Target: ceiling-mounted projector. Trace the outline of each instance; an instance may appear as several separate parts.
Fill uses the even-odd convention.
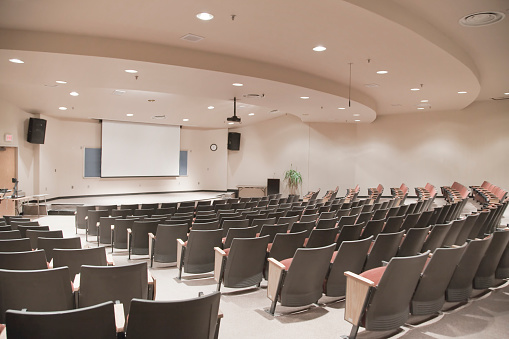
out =
[[[241,123],[241,118],[236,115],[236,97],[234,97],[234,112],[233,116],[227,118],[226,120],[232,122],[236,122]]]

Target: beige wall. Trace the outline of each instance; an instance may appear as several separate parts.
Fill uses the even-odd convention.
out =
[[[246,184],[261,185],[266,182],[266,178],[274,176],[282,179],[284,172],[292,164],[301,171],[304,179],[302,190],[331,189],[339,184],[341,195],[348,188],[360,183],[362,195],[368,187],[376,187],[380,182],[387,188],[398,186],[403,182],[412,188],[425,185],[428,181],[437,186],[450,185],[455,180],[467,185],[481,184],[484,179],[509,190],[509,177],[506,172],[509,167],[509,135],[507,131],[509,124],[509,101],[475,103],[462,111],[436,112],[417,112],[413,114],[382,116],[370,124],[331,124],[319,123],[305,124],[295,117],[287,116],[267,121],[261,124],[238,128],[234,130],[241,133],[241,150],[237,152],[230,151],[228,167],[228,188]]]
[[[181,129],[181,149],[189,151],[188,176],[177,178],[113,178],[107,179],[83,178],[83,147],[100,147],[100,123],[71,121],[40,116],[48,120],[45,145],[32,145],[25,141],[28,117],[34,116],[0,100],[0,145],[18,147],[18,174],[21,189],[28,194],[47,193],[52,197],[80,195],[174,191],[235,189],[238,185],[266,185],[267,178],[283,178],[284,172],[291,167],[301,171],[304,180],[302,191],[320,189],[324,191],[339,185],[341,195],[348,188],[360,183],[362,195],[366,193],[366,188],[382,183],[387,189],[405,183],[412,188],[423,185],[428,181],[437,186],[447,185],[456,180],[466,185],[480,184],[484,179],[509,190],[509,158],[508,154],[509,146],[509,101],[475,103],[460,112],[417,112],[413,114],[381,116],[372,124],[348,124],[304,123],[290,114],[254,125],[232,129],[242,134],[240,151],[226,151],[227,130]],[[15,139],[10,143],[4,142],[4,133],[12,133]],[[210,143],[216,143],[219,147],[215,153],[209,150]],[[282,191],[288,193],[283,184]]]

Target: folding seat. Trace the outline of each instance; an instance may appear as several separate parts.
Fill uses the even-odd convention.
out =
[[[437,248],[442,247],[445,238],[451,227],[452,223],[447,224],[437,224],[433,226],[423,245],[421,252],[429,251],[433,251]]]
[[[133,211],[133,215],[136,216],[144,216],[149,217],[153,215],[154,213],[154,209],[149,208],[145,208],[145,209],[140,208]]]
[[[188,237],[187,233],[188,231],[187,224],[167,225],[158,223],[156,235],[152,233],[148,233],[149,239],[149,253],[151,261],[150,264],[153,268],[153,261],[164,263],[172,263],[177,261],[177,239],[181,239],[183,241],[187,241]]]
[[[176,213],[176,209],[174,208],[157,208],[155,209],[154,210],[153,215],[172,215]]]
[[[5,220],[7,225],[11,225],[12,229],[17,229],[17,226],[15,226],[19,223],[31,222],[30,218],[26,218],[19,216],[9,216],[5,215],[3,216]],[[14,225],[13,223],[14,221]]]
[[[405,216],[407,213],[408,209],[410,205],[401,205],[397,211],[396,215],[394,216]]]
[[[372,204],[366,204],[362,206],[361,214],[362,213],[373,212],[374,210],[374,205]]]
[[[119,217],[100,217],[99,222],[98,231],[98,235],[97,239],[98,245],[101,244],[110,244],[111,246],[112,238],[112,231],[114,227],[115,220],[121,218]]]
[[[319,220],[322,219],[331,219],[335,217],[336,215],[336,211],[331,211],[329,212],[321,212],[319,215]]]
[[[433,225],[437,224],[437,221],[440,216],[440,215],[442,212],[443,207],[438,207],[434,209],[433,208],[433,212],[429,220],[428,221],[428,225]]]
[[[38,248],[38,239],[39,237],[52,238],[63,238],[63,234],[62,230],[55,230],[51,231],[47,230],[28,229],[30,230],[26,230],[26,237],[30,239],[30,241],[32,249],[34,249]]]
[[[339,218],[337,226],[340,230],[345,225],[352,225],[356,224],[356,219],[357,221],[358,216],[356,213],[355,215],[343,216]]]
[[[132,229],[135,221],[140,219],[130,218],[128,219],[115,219],[114,223],[114,227],[112,237],[112,253],[114,248],[121,249],[128,249],[128,236],[127,229]]]
[[[343,241],[338,250],[334,252],[332,257],[330,271],[327,276],[324,285],[324,294],[330,297],[341,297],[346,295],[346,277],[344,272],[349,271],[353,273],[360,274],[367,258],[367,253],[371,245],[373,237],[369,237],[361,240],[349,241]]]
[[[435,250],[429,261],[426,265],[422,273],[411,301],[410,308],[411,315],[425,315],[438,313],[442,308],[445,302],[445,291],[450,281],[456,267],[466,249],[466,245],[455,248],[439,248]]]
[[[140,209],[150,209],[154,210],[158,208],[159,208],[159,203],[142,203],[140,207]]]
[[[379,220],[383,219],[383,220],[387,217],[388,209],[377,209],[373,215],[372,220]]]
[[[269,243],[272,243],[276,234],[281,233],[287,233],[288,228],[288,224],[277,224],[275,225],[263,225],[259,234],[259,237],[268,236],[269,236]]]
[[[34,230],[45,231],[49,231],[49,226],[30,225],[20,225],[16,228],[18,229],[22,238],[26,238],[27,237],[26,234],[27,230]]]
[[[126,330],[126,337],[130,339],[161,338],[170,336],[176,338],[214,339],[218,337],[220,316],[218,314],[221,294],[217,291],[208,295],[192,299],[173,301],[162,301],[140,300],[136,298],[131,301],[129,319]]]
[[[26,218],[11,218],[10,222],[9,226],[10,225],[12,230],[17,230],[19,225],[26,226],[39,226],[39,222],[37,221],[31,221],[30,219]]]
[[[350,209],[338,209],[336,212],[336,216],[338,219],[338,220],[342,217],[351,215],[350,214]]]
[[[333,228],[336,226],[338,219],[336,218],[324,219],[326,218],[321,218],[317,220],[316,228],[319,229]]]
[[[436,224],[445,224],[447,221],[447,219],[446,219],[452,206],[453,205],[449,204],[443,206],[437,220],[436,219]]]
[[[401,229],[407,231],[412,228],[416,226],[417,223],[421,216],[421,214],[420,213],[416,213],[414,214],[407,214],[405,217],[403,222],[401,226]]]
[[[336,239],[336,245],[335,249],[338,250],[343,241],[354,241],[359,239],[363,229],[364,225],[364,223],[359,223],[361,224],[350,225],[346,225],[342,227]]]
[[[161,203],[160,207],[163,208],[175,208],[175,210],[177,209],[178,205],[178,203],[176,202],[165,202]]]
[[[452,276],[446,291],[446,301],[451,302],[462,302],[467,301],[470,296],[472,289],[473,280],[482,259],[493,237],[488,237],[483,239],[475,239],[468,242],[464,253]]]
[[[94,305],[108,301],[119,302],[123,304],[126,317],[129,313],[130,302],[133,298],[146,299],[152,298],[149,293],[148,272],[146,261],[140,263],[118,266],[97,266],[83,265],[80,272],[79,285],[75,283],[75,287],[78,291],[78,305],[80,308]]]
[[[198,220],[193,223],[191,229],[200,230],[207,230],[218,229],[219,227],[219,220],[215,219],[201,219],[203,220]]]
[[[347,290],[345,312],[345,319],[353,325],[349,338],[356,338],[359,327],[363,327],[368,331],[386,331],[399,328],[406,322],[409,316],[409,305],[428,255],[428,252],[417,256],[392,258],[386,266],[380,267],[364,272],[360,276],[353,273],[347,272]]]
[[[464,225],[466,219],[456,219],[451,222],[451,226],[444,239],[441,246],[439,247],[451,247],[451,246],[456,244],[456,240]]]
[[[257,233],[259,233],[263,225],[275,225],[276,223],[276,218],[274,217],[270,218],[255,218],[250,225],[251,226],[257,226]]]
[[[47,261],[50,262],[53,257],[53,249],[57,248],[66,249],[81,249],[81,239],[78,235],[78,237],[62,238],[50,238],[38,237],[38,249],[44,249],[45,251]]]
[[[116,205],[102,205],[100,206],[96,206],[96,210],[107,210],[108,212],[108,216],[111,215],[113,210],[118,209],[118,206]]]
[[[21,239],[21,235],[19,230],[13,230],[9,231],[4,231],[0,232],[0,240],[19,239]]]
[[[179,207],[176,211],[176,213],[194,213],[195,208],[194,205],[192,206]]]
[[[285,217],[281,217],[278,222],[280,224],[288,224],[289,226],[288,230],[290,230],[293,224],[298,221],[299,217],[297,216],[288,216],[288,213]]]
[[[331,244],[330,246],[309,249],[307,248],[301,248],[296,251],[293,258],[286,259],[281,262],[269,257],[269,266],[267,296],[272,302],[269,313],[274,315],[277,302],[280,301],[282,306],[296,307],[308,305],[316,302],[321,298],[323,290],[323,283],[328,271],[335,245]]]
[[[224,220],[223,224],[222,225],[222,237],[226,237],[230,228],[244,228],[249,226],[249,221],[248,219],[238,220],[232,219],[234,220]]]
[[[88,213],[90,210],[94,210],[97,208],[94,206],[89,206],[86,205],[82,206],[78,206],[76,207],[75,220],[76,234],[79,228],[80,229],[86,229],[87,227],[87,219]]]
[[[470,214],[466,216],[465,217],[465,221],[462,228],[459,233],[456,239],[455,244],[460,246],[466,242],[470,233],[475,225],[476,221],[479,216],[479,214]]]
[[[130,215],[134,215],[134,210],[139,209],[139,204],[121,204],[120,207],[121,210],[127,209],[131,211],[129,214]],[[168,206],[161,206],[164,207],[170,207]]]
[[[70,280],[74,280],[75,275],[80,273],[81,267],[83,265],[104,266],[108,265],[108,259],[106,253],[106,249],[103,247],[92,247],[94,248],[76,249],[53,249],[53,268],[64,267],[69,267]]]
[[[364,269],[365,270],[369,270],[373,268],[379,267],[383,265],[383,261],[387,262],[396,255],[404,233],[404,231],[401,231],[397,233],[382,233],[377,236],[371,249],[369,252]]]
[[[396,255],[400,257],[405,256],[412,256],[416,255],[420,253],[423,246],[425,240],[431,228],[429,225],[428,227],[424,228],[412,228],[407,231]]]
[[[315,226],[315,222],[313,221],[310,221],[306,222],[297,222],[293,224],[289,232],[292,233],[300,232],[302,231],[306,231],[306,237],[310,237],[309,236],[311,232],[314,228]]]
[[[186,243],[181,239],[177,239],[177,267],[179,270],[178,279],[181,279],[182,271],[186,273],[206,273],[214,270],[214,260],[215,256],[214,247],[222,247],[222,230],[220,229],[215,230],[197,231],[193,230],[189,232],[188,240]]]
[[[157,229],[159,222],[157,221],[152,221],[138,220],[134,222],[132,228],[127,230],[128,236],[128,257],[130,260],[131,254],[141,255],[145,255],[149,254],[149,232],[157,236]]]
[[[112,210],[112,212],[111,216],[114,217],[122,218],[123,219],[130,215],[132,215],[133,212],[129,209],[118,209],[116,210]]]
[[[98,234],[98,226],[100,221],[100,217],[106,217],[110,216],[108,210],[91,210],[88,212],[87,221],[86,235],[86,239],[88,242],[88,237],[89,235],[93,236],[97,236]]]
[[[418,203],[416,202],[405,206],[407,206],[407,207],[403,214],[399,214],[402,215],[406,215],[415,213],[419,213],[415,211]],[[398,213],[401,213],[401,207],[400,210],[399,209]]]
[[[0,252],[17,252],[30,251],[32,250],[29,238],[21,238],[17,239],[10,239],[0,240]]]
[[[267,218],[274,218],[277,220],[274,222],[278,223],[280,218],[285,216],[287,211],[285,210],[279,211],[279,210],[276,212],[270,212],[267,216]]]
[[[433,212],[433,211],[429,210],[431,211],[422,211],[424,212],[420,213],[420,216],[417,222],[414,226],[416,228],[424,228],[430,225],[429,222],[432,216]]]
[[[269,235],[261,237],[247,238],[234,238],[231,244],[231,247],[224,250],[218,247],[215,248],[215,257],[214,278],[217,283],[217,291],[220,291],[221,284],[229,288],[243,288],[255,285],[259,287],[263,277],[263,273],[269,241]]]
[[[69,277],[69,271],[67,267],[61,267],[63,268],[35,270],[6,270],[0,269],[0,310],[0,323],[5,323],[5,313],[7,309],[18,310],[25,309],[29,311],[60,311],[74,309],[74,298]]]
[[[498,279],[508,279],[509,277],[509,244],[508,244],[502,255],[495,272],[495,278]]]
[[[0,269],[11,270],[36,270],[47,269],[48,265],[44,251],[45,250],[33,250],[35,251],[17,252],[0,252]]]
[[[404,221],[404,216],[393,216],[387,218],[382,233],[394,233],[399,232]]]
[[[350,214],[349,214],[350,216],[355,215],[359,215],[361,212],[363,207],[361,206],[355,206],[357,207],[352,207],[350,210]]]
[[[257,233],[259,233],[259,229],[258,226],[249,226],[251,227],[239,228],[231,228],[229,229],[226,237],[223,242],[222,246],[223,250],[230,247],[233,240],[233,239],[238,238],[252,238],[256,237]]]
[[[389,208],[388,212],[387,213],[386,218],[397,216],[398,212],[400,208],[399,206],[395,206],[397,207],[393,207]]]
[[[381,232],[384,226],[385,222],[386,221],[382,219],[380,220],[373,220],[375,219],[368,221],[361,234],[360,239],[365,239],[371,236],[374,238]]]
[[[482,210],[478,212],[478,217],[475,222],[468,236],[468,239],[474,239],[480,237],[480,238],[484,237],[484,230],[482,230],[483,226],[485,223],[488,217],[490,212],[487,210]]]
[[[112,301],[84,308],[51,312],[36,312],[13,310],[6,311],[6,322],[9,338],[35,338],[44,339],[63,338],[86,339],[90,338],[113,339],[117,336],[117,327],[115,321],[115,316],[114,305]]]
[[[305,248],[314,248],[327,246],[331,244],[335,244],[336,237],[338,236],[338,228],[328,228],[326,229],[313,229],[310,234],[309,238],[305,242]]]
[[[267,251],[267,257],[272,258],[279,261],[293,257],[297,249],[303,247],[306,236],[306,231],[302,231],[297,233],[278,233],[274,238],[273,242],[268,244]],[[268,264],[266,261],[266,269],[264,275],[268,280]]]
[[[498,231],[495,231],[492,235],[492,239],[480,263],[473,280],[473,289],[486,289],[495,286],[495,272],[504,252],[508,246],[509,240],[509,228]]]

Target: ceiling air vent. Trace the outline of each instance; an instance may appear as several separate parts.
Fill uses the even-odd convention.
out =
[[[248,98],[263,98],[264,96],[264,94],[261,94],[252,93],[248,94],[244,94],[243,97]]]
[[[203,37],[189,33],[181,37],[180,39],[192,42],[198,42],[204,39],[204,37]]]
[[[472,13],[460,19],[459,22],[461,25],[469,27],[476,27],[483,26],[495,23],[500,21],[504,19],[505,14],[500,12],[480,12],[476,13]]]

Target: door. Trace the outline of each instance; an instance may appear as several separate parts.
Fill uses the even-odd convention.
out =
[[[12,190],[13,186],[12,179],[17,177],[16,173],[17,155],[17,147],[0,147],[0,189],[5,189]],[[0,202],[0,216],[7,215],[14,215],[15,207],[14,201],[7,199],[2,199]],[[11,196],[13,192],[5,193],[6,198]],[[4,196],[4,194],[0,193],[0,198]]]

